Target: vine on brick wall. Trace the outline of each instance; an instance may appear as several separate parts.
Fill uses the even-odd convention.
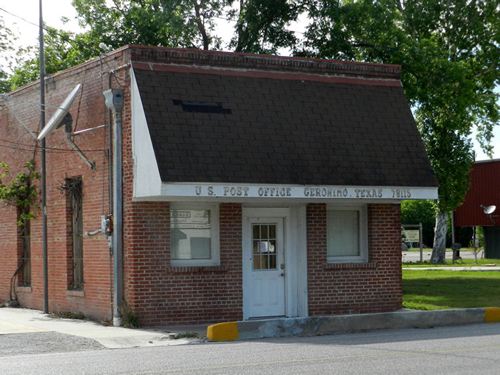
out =
[[[27,161],[24,166],[26,171],[20,172],[14,177],[10,179],[10,169],[7,163],[0,161],[0,201],[17,208],[20,212],[17,224],[21,228],[25,223],[34,218],[33,208],[37,206],[37,190],[33,182],[40,178],[39,174],[35,169],[35,165],[34,161]]]

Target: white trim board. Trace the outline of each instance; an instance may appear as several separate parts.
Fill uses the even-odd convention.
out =
[[[438,187],[377,186],[316,185],[270,184],[216,183],[162,183],[160,195],[151,195],[145,194],[139,195],[134,193],[134,199],[139,200],[178,200],[197,199],[221,201],[244,202],[259,200],[264,201],[301,201],[306,202],[351,201],[380,201],[395,202],[403,200],[438,199]],[[151,181],[142,181],[141,184],[151,184]]]
[[[245,246],[248,246],[248,242],[250,237],[249,226],[253,219],[259,218],[265,220],[266,217],[271,218],[283,218],[284,240],[285,284],[285,315],[288,317],[308,317],[307,285],[307,266],[306,219],[306,205],[300,205],[287,208],[281,208],[271,207],[265,208],[247,207],[243,207],[242,214],[242,232],[243,250],[242,257],[245,258]],[[247,271],[243,267],[243,307],[244,319],[249,319],[249,313],[246,308],[247,302],[246,297],[245,288],[249,288]]]
[[[133,166],[133,197],[161,196],[162,183],[147,123],[137,83],[133,69],[130,69],[131,85],[131,119]]]

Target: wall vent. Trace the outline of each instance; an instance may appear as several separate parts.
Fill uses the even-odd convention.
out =
[[[224,108],[221,102],[214,102],[194,101],[190,101],[174,99],[173,102],[174,105],[180,105],[184,112],[208,113],[223,114],[231,114],[231,109],[227,108]]]

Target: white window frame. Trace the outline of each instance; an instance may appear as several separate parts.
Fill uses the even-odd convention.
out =
[[[327,208],[327,248],[325,249],[327,253],[327,263],[368,263],[368,229],[367,208],[367,204],[362,205],[328,205]],[[329,241],[328,234],[328,217],[329,211],[342,211],[340,210],[358,211],[359,222],[358,229],[359,227],[358,239],[359,237],[360,255],[358,256],[328,256],[328,245]]]
[[[171,265],[175,267],[191,267],[214,266],[220,266],[220,253],[219,230],[219,204],[201,203],[171,203],[170,206],[169,215],[171,215],[171,210],[180,210],[199,209],[210,210],[211,226],[210,232],[211,234],[211,259],[173,259],[172,254],[172,238],[170,235],[170,244],[169,244],[171,259]],[[171,232],[171,224],[169,224],[169,229]]]

